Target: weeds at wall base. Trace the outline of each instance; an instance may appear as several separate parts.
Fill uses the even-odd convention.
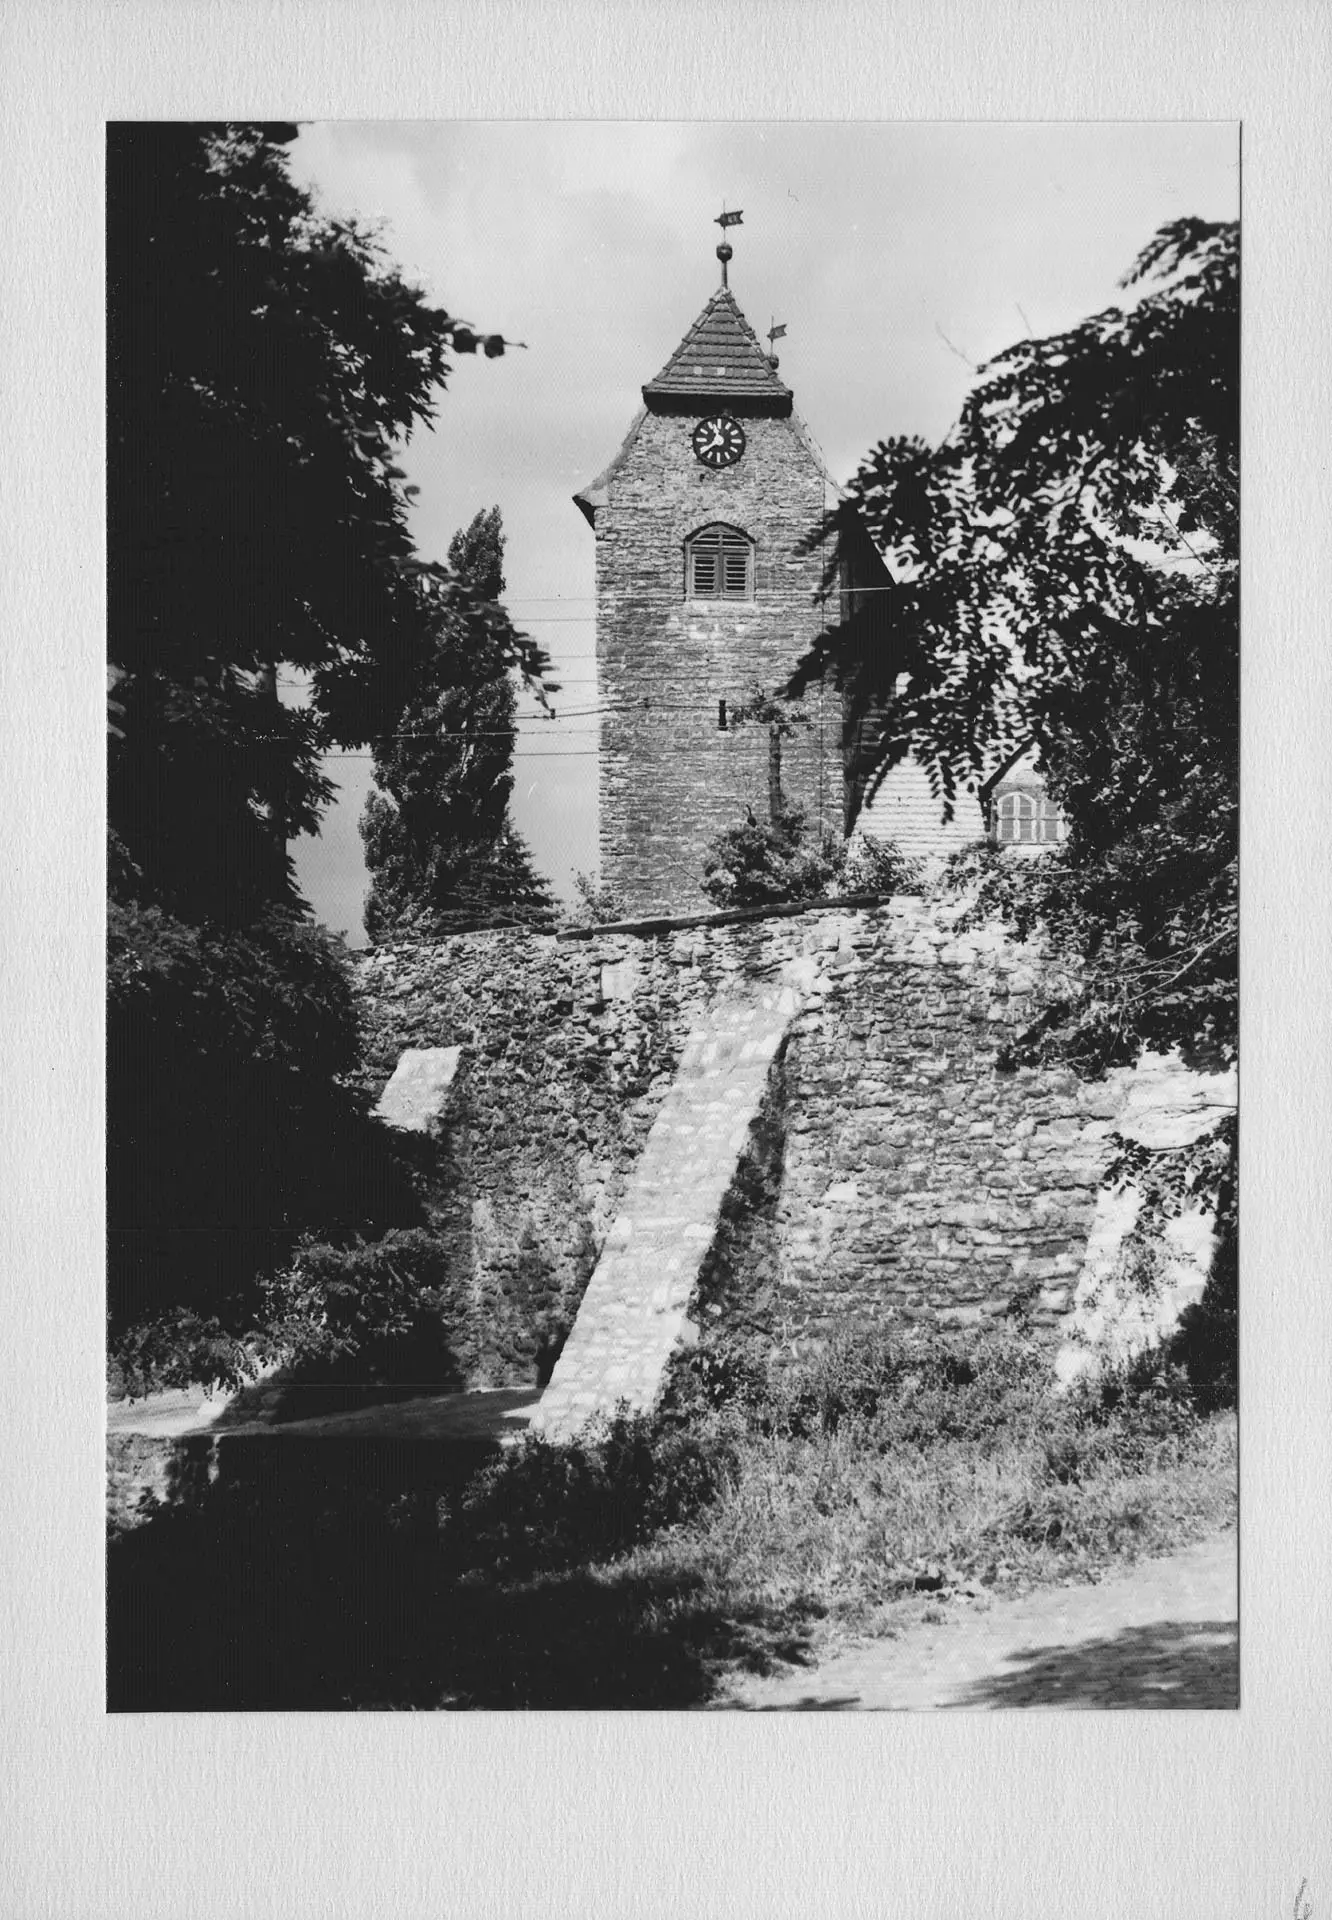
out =
[[[1170,1550],[1233,1522],[1236,1500],[1234,1417],[1200,1412],[1186,1379],[1165,1354],[1058,1401],[1021,1334],[850,1343],[776,1378],[723,1348],[678,1372],[672,1403],[651,1419],[621,1413],[563,1448],[532,1436],[489,1465],[412,1445],[346,1444],[237,1455],[239,1465],[110,1543],[109,1693],[113,1708],[681,1707],[712,1700],[731,1674],[811,1659],[843,1635],[891,1632],[956,1599],[1093,1576],[1129,1559]]]

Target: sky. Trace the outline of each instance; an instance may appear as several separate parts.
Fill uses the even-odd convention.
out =
[[[756,334],[785,323],[780,372],[836,480],[845,482],[878,439],[912,433],[936,443],[954,422],[977,365],[1025,335],[1059,331],[1118,299],[1117,283],[1155,229],[1179,216],[1238,217],[1240,136],[1234,122],[1009,123],[309,122],[291,149],[293,173],[327,210],[377,222],[390,256],[452,314],[526,345],[496,360],[458,356],[432,430],[414,435],[400,461],[419,488],[412,531],[424,556],[444,559],[451,535],[481,508],[499,504],[507,537],[505,599],[516,624],[544,643],[563,688],[550,721],[525,697],[515,765],[514,818],[559,897],[571,897],[574,874],[597,870],[593,535],[571,498],[609,462],[640,404],[640,387],[661,368],[718,283],[716,214],[741,208],[729,283]],[[298,878],[318,917],[359,946],[366,875],[356,826],[370,782],[369,758],[342,755],[327,766],[340,791],[318,834],[295,843]]]

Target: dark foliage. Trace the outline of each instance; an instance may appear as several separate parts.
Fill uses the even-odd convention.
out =
[[[253,1360],[266,1297],[302,1233],[373,1233],[417,1218],[404,1180],[343,1083],[356,1058],[350,995],[338,946],[314,931],[293,886],[288,839],[315,826],[330,789],[319,768],[326,746],[360,744],[396,722],[427,630],[460,598],[495,659],[540,674],[543,656],[445,569],[416,556],[406,522],[410,494],[394,450],[432,416],[453,352],[504,351],[426,301],[355,222],[324,217],[291,178],[285,156],[291,125],[131,123],[111,126],[107,146],[109,812],[111,831],[109,1118],[110,1319],[112,1343],[131,1380],[232,1377]],[[285,705],[283,680],[308,689],[308,705]]]
[[[666,1555],[657,1566],[624,1558],[635,1546],[699,1519],[742,1469],[746,1440],[763,1433],[794,1442],[806,1473],[818,1473],[831,1435],[846,1428],[863,1455],[917,1453],[926,1474],[932,1445],[984,1450],[1030,1437],[1045,1459],[1030,1497],[973,1551],[991,1562],[1009,1540],[1076,1540],[1079,1481],[1103,1468],[1113,1476],[1140,1459],[1156,1470],[1195,1420],[1183,1375],[1160,1354],[1058,1402],[1028,1338],[998,1333],[978,1343],[961,1335],[848,1341],[787,1377],[771,1372],[751,1350],[703,1345],[678,1364],[668,1405],[649,1419],[621,1413],[558,1449],[534,1437],[487,1461],[474,1443],[323,1438],[317,1445],[238,1436],[225,1441],[214,1480],[207,1439],[178,1448],[169,1505],[109,1544],[108,1700],[114,1709],[421,1707],[670,1707],[704,1702],[724,1666],[800,1658],[820,1603],[798,1592],[750,1602],[705,1591],[701,1570]]]
[[[358,1233],[344,1244],[305,1238],[269,1296],[269,1333],[287,1359],[291,1379],[428,1384],[434,1389],[460,1387],[475,1356],[476,1331],[465,1279],[461,1282],[438,1236],[424,1227],[392,1228],[373,1241]]]
[[[422,611],[420,585],[441,573],[416,556],[407,525],[409,494],[394,449],[413,429],[428,423],[465,329],[406,282],[357,223],[323,216],[290,177],[284,150],[290,126],[113,124],[108,137],[108,481],[109,643],[117,707],[111,759],[111,817],[130,857],[151,876],[157,896],[189,920],[222,916],[242,922],[289,885],[284,839],[314,826],[329,791],[317,768],[322,745],[358,745],[392,727],[410,688]],[[312,707],[282,706],[272,676],[278,664],[310,676]],[[541,656],[504,623],[512,663],[540,671]]]
[[[1171,1361],[1185,1371],[1198,1404],[1205,1410],[1234,1407],[1237,1403],[1239,1362],[1237,1168],[1233,1155],[1226,1164],[1218,1186],[1218,1242],[1204,1292],[1198,1302],[1186,1308],[1168,1347]]]
[[[682,1422],[623,1412],[587,1427],[575,1445],[553,1444],[538,1435],[528,1435],[494,1467],[479,1475],[468,1491],[458,1519],[459,1538],[454,1545],[466,1560],[501,1576],[524,1575],[624,1551],[663,1528],[687,1520],[711,1500],[735,1466],[739,1426],[722,1415]]]
[[[722,831],[711,843],[703,861],[702,891],[720,908],[758,906],[848,893],[894,895],[921,894],[925,884],[919,863],[902,854],[894,843],[861,836],[848,843],[826,836],[816,847],[808,844],[805,813],[784,804],[775,819],[760,821],[749,808],[744,821]]]
[[[659,1708],[697,1705],[712,1693],[717,1669],[728,1658],[797,1657],[808,1635],[798,1626],[705,1603],[688,1577],[666,1573],[606,1582],[580,1566],[507,1582],[462,1567],[454,1545],[462,1488],[478,1464],[475,1451],[452,1445],[323,1440],[316,1446],[278,1445],[266,1437],[226,1443],[223,1475],[210,1486],[206,1447],[179,1460],[177,1506],[109,1542],[108,1706],[120,1711],[393,1708]]]
[[[418,1217],[408,1178],[359,1101],[339,1083],[356,1062],[357,1036],[350,987],[338,943],[292,910],[274,907],[245,929],[187,925],[157,906],[132,902],[110,904],[108,1042],[108,1304],[112,1343],[132,1385],[200,1377],[232,1379],[244,1363],[236,1338],[256,1335],[268,1310],[268,1293],[303,1233],[354,1225],[368,1232]]]
[[[792,694],[826,670],[848,691],[853,723],[869,730],[879,775],[911,753],[948,803],[965,782],[983,782],[1015,748],[1034,740],[1070,829],[1065,846],[1026,876],[1018,907],[1086,965],[1085,987],[1047,1023],[1046,1042],[1091,1070],[1132,1058],[1142,1045],[1179,1045],[1200,1061],[1232,1057],[1235,1043],[1238,750],[1238,235],[1236,227],[1186,219],[1158,233],[1125,278],[1136,297],[1055,338],[1022,341],[983,368],[954,431],[938,450],[905,439],[879,443],[851,485],[857,507],[897,571],[891,651],[868,616],[827,632],[792,682]],[[877,676],[881,659],[910,676],[900,692]]]
[[[292,128],[115,124],[108,137],[108,481],[109,645],[121,718],[111,757],[111,815],[129,854],[151,876],[157,896],[190,919],[223,916],[242,923],[285,888],[284,834],[312,828],[328,790],[317,769],[322,719],[339,739],[362,728],[353,700],[384,687],[366,636],[394,637],[413,616],[413,582],[400,569],[412,556],[392,443],[429,415],[445,372],[450,322],[385,265],[373,243],[351,223],[322,220],[290,178],[283,148]],[[270,672],[279,661],[318,676],[322,715],[281,707]]]

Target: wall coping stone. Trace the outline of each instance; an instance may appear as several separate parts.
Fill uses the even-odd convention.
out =
[[[559,929],[555,936],[558,941],[588,940],[599,935],[609,934],[654,937],[674,931],[747,923],[840,909],[857,909],[886,905],[898,898],[916,898],[878,893],[855,893],[746,908],[723,910],[715,913],[599,923],[593,926]]]

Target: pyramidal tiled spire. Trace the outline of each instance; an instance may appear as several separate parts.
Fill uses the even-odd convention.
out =
[[[782,382],[727,287],[721,287],[711,298],[663,369],[642,390],[649,407],[654,399],[677,400],[688,395],[711,402],[731,399],[762,399],[789,403],[792,391]]]

